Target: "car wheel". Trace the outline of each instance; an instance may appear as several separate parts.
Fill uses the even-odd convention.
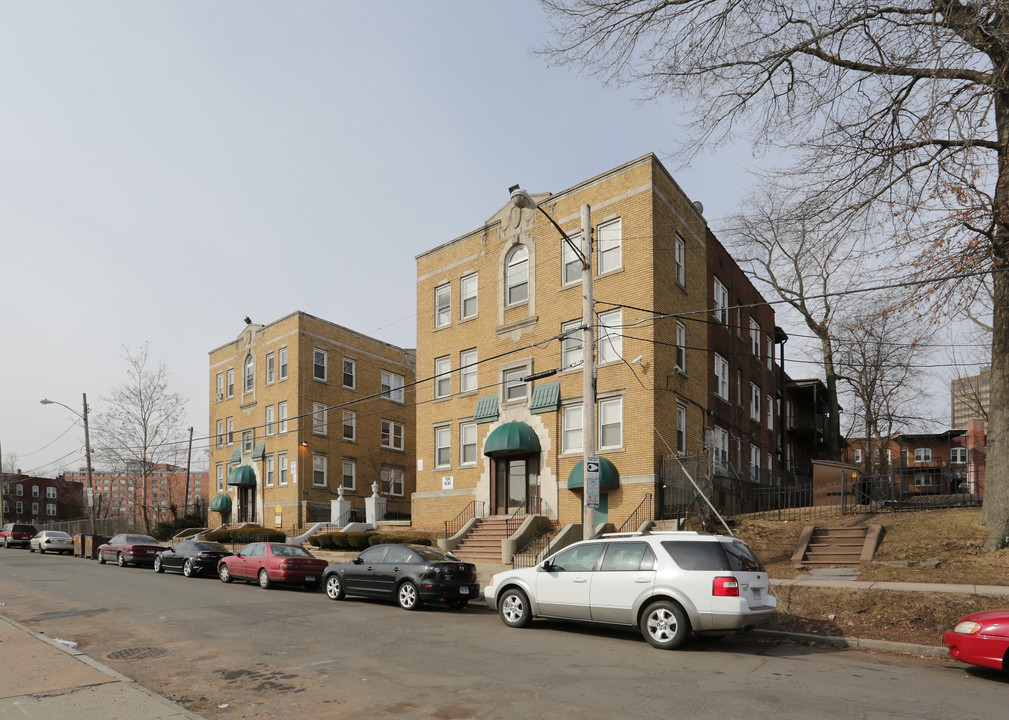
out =
[[[11,548],[10,547],[9,539],[7,538],[5,538],[4,543],[4,547],[7,549]]]
[[[232,577],[229,569],[227,565],[222,564],[219,568],[218,572],[220,580],[224,583],[228,583],[232,582]]]
[[[127,567],[127,563],[124,556],[122,552],[117,553],[117,563],[119,567]]]
[[[157,573],[163,573],[165,569],[163,565],[162,557],[156,555],[154,563],[154,571]]]
[[[421,606],[422,602],[419,597],[419,588],[411,581],[405,581],[399,588],[397,592],[397,598],[399,606],[405,610],[411,611],[416,610]]]
[[[644,637],[652,646],[661,649],[674,649],[680,646],[690,632],[689,623],[682,608],[676,603],[670,601],[662,600],[651,604],[645,610],[641,623],[641,630]]]
[[[447,607],[453,610],[460,610],[465,608],[468,604],[468,599],[460,598],[446,598],[445,602],[446,602]]]
[[[271,586],[271,582],[267,570],[264,568],[259,571],[258,576],[258,582],[259,586],[263,589],[269,589]]]
[[[503,594],[499,603],[499,616],[508,627],[521,628],[529,624],[531,617],[531,611],[528,599],[524,592],[516,588],[508,590]]]
[[[327,596],[332,600],[336,601],[344,599],[345,593],[340,577],[334,573],[325,579],[325,588]]]
[[[106,559],[104,555],[105,554],[99,553],[98,558],[99,564],[104,564],[106,563]]]
[[[29,548],[30,553],[34,553],[36,551],[30,545]]]
[[[194,567],[191,559],[185,559],[182,570],[184,576],[188,578],[195,576]]]

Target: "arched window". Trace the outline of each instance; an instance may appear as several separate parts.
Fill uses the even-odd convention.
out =
[[[506,263],[506,304],[511,305],[527,301],[529,297],[529,276],[528,249],[520,245],[511,252]]]
[[[244,370],[244,392],[249,393],[254,390],[255,366],[255,362],[253,357],[251,354],[245,359]]]

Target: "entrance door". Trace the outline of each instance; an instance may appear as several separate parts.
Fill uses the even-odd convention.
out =
[[[238,522],[256,522],[255,486],[239,486],[238,495]]]
[[[528,512],[536,512],[538,507],[539,491],[538,483],[539,457],[537,453],[533,455],[498,458],[494,460],[494,487],[492,493],[492,514],[509,515],[524,506]]]

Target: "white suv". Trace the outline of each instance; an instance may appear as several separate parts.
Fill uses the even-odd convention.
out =
[[[734,537],[682,531],[605,535],[600,538],[573,544],[533,567],[496,573],[485,590],[486,602],[509,627],[525,627],[534,616],[625,625],[639,628],[647,641],[659,649],[676,649],[689,634],[721,635],[766,621],[776,612],[777,601],[769,595],[768,574],[745,543]]]

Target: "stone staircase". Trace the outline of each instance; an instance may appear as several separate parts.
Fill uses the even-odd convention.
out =
[[[479,520],[453,552],[458,557],[469,562],[501,564],[502,560],[501,541],[507,538],[506,516],[490,516]]]
[[[797,547],[791,558],[792,564],[823,567],[848,567],[868,564],[872,559],[883,534],[883,528],[877,525],[841,528],[805,527]]]

